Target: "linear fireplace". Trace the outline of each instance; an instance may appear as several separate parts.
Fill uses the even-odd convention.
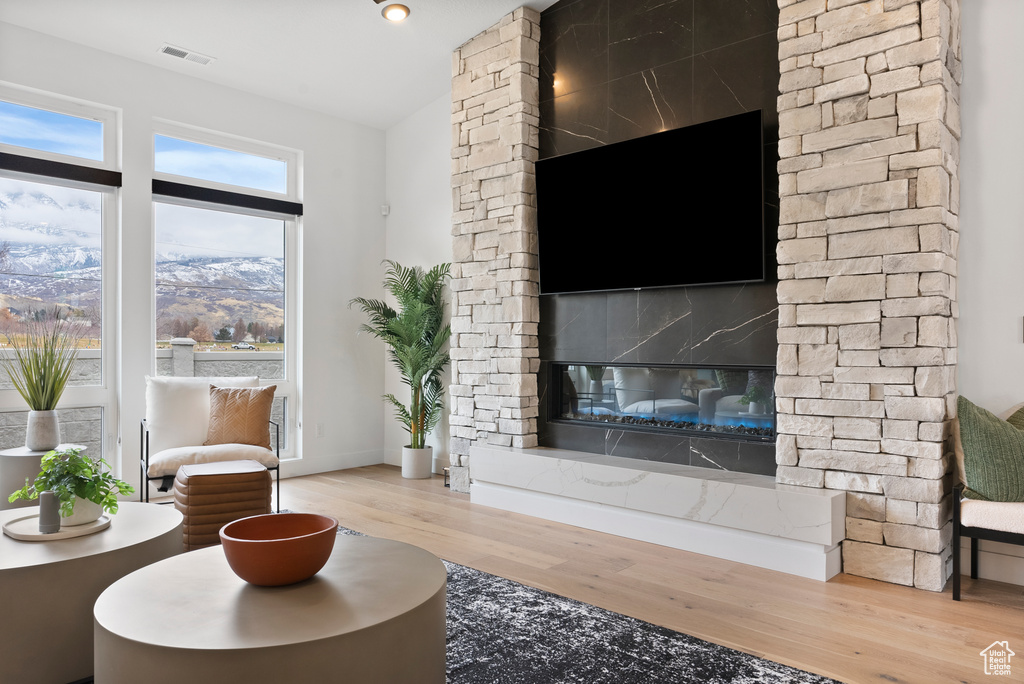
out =
[[[774,369],[767,367],[696,367],[617,365],[613,366],[552,363],[550,396],[557,405],[550,407],[549,419],[599,427],[693,434],[712,438],[775,442],[774,383]]]
[[[742,473],[774,476],[776,470],[774,397],[772,391],[775,375],[774,366],[631,364],[599,365],[554,361],[541,363],[539,378],[540,413],[538,423],[539,446]]]

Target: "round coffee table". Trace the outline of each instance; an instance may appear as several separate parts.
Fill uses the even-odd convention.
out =
[[[445,682],[445,609],[446,569],[438,558],[417,547],[386,539],[340,535],[325,567],[312,579],[285,587],[257,587],[244,582],[231,571],[220,545],[190,552],[145,567],[112,584],[95,603],[96,684],[146,683],[299,682],[321,683],[327,681],[414,683]]]
[[[93,675],[93,605],[104,589],[123,576],[147,565],[182,552],[182,515],[172,507],[123,501],[109,528],[90,535],[51,541],[19,541],[0,533],[0,600],[5,618],[0,621],[0,682],[32,683],[73,682]],[[37,507],[0,511],[0,525],[14,519],[39,512]]]

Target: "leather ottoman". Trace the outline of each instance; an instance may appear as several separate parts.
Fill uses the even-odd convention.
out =
[[[232,461],[183,465],[178,468],[173,487],[174,507],[184,515],[183,530],[184,547],[186,551],[220,544],[219,531],[225,524],[244,517],[269,513],[271,509],[271,477],[269,471],[261,464],[252,460]]]

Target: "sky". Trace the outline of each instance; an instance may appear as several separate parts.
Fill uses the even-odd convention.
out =
[[[154,135],[155,171],[285,194],[287,190],[286,180],[287,166],[284,161],[201,144],[161,135]]]
[[[0,142],[21,147],[68,155],[101,162],[103,156],[103,124],[98,121],[34,108],[0,100]]]
[[[269,257],[284,258],[284,224],[283,220],[258,217],[162,203],[154,203],[156,251],[158,262],[170,255],[181,255],[193,257]]]
[[[283,258],[283,221],[156,202],[154,206],[156,249],[158,261],[165,255],[236,257],[263,256]],[[0,209],[0,241],[27,242],[38,244],[74,242],[82,246],[99,247],[101,193],[0,178],[0,193],[10,195],[19,192],[44,194],[57,202],[56,206],[24,197]],[[287,165],[284,161],[154,134],[155,171],[256,189],[286,193]],[[103,157],[103,124],[98,121],[7,102],[0,100],[0,143],[101,161]],[[17,228],[17,224],[37,227],[60,226],[83,234],[58,236],[42,231]]]

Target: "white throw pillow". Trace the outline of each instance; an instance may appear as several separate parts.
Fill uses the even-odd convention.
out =
[[[658,400],[680,400],[682,392],[682,375],[678,369],[651,369],[649,376],[650,386],[654,393],[654,398]]]
[[[653,399],[654,395],[650,388],[647,368],[615,367],[613,371],[614,385],[618,404],[620,408],[635,404],[640,401]]]
[[[149,453],[152,455],[169,448],[203,445],[207,438],[210,415],[210,384],[220,387],[259,387],[259,377],[147,377],[146,402],[146,420],[149,433]]]

